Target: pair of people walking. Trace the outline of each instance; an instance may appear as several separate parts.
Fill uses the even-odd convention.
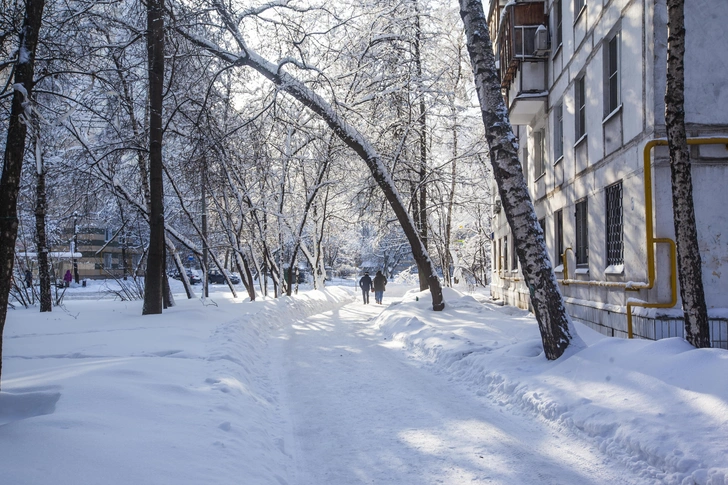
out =
[[[378,304],[382,304],[383,294],[386,288],[387,278],[383,275],[381,271],[377,271],[374,279],[372,280],[367,271],[359,281],[359,285],[362,290],[363,302],[365,304],[369,304],[369,292],[375,292],[375,302]]]

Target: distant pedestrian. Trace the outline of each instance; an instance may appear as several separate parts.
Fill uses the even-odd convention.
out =
[[[364,275],[359,281],[359,285],[362,290],[363,302],[365,304],[369,304],[369,294],[372,289],[372,280],[367,271]]]
[[[32,273],[30,269],[26,269],[25,274],[25,278],[26,288],[31,288],[32,286]]]
[[[384,290],[385,292],[387,282],[387,278],[383,275],[381,271],[377,271],[377,272],[373,281],[373,285],[375,296],[375,302],[378,304],[382,304],[383,296]]]
[[[73,279],[70,269],[68,270],[67,270],[63,278],[64,282],[64,285],[67,289],[70,285],[70,283]]]

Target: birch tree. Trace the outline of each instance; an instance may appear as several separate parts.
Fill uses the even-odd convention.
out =
[[[665,99],[665,116],[670,160],[674,222],[677,251],[679,283],[685,322],[685,336],[687,341],[698,348],[710,347],[710,339],[707,309],[702,278],[702,267],[693,200],[691,164],[686,135],[684,103],[684,61],[686,34],[684,23],[684,0],[667,0],[668,16],[667,77]]]
[[[533,204],[530,198],[517,153],[517,143],[509,120],[498,77],[491,40],[481,0],[460,0],[460,12],[465,28],[469,52],[488,142],[490,147],[490,160],[505,214],[513,235],[525,282],[530,291],[531,301],[538,324],[546,357],[550,360],[558,359],[572,343],[582,345],[566,310],[547,252],[543,231],[538,223]]]

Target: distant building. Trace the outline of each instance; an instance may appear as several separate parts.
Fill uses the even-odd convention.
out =
[[[671,273],[669,243],[654,239],[674,239],[670,173],[667,149],[661,146],[646,151],[650,161],[645,167],[645,148],[651,140],[665,138],[664,99],[666,81],[667,15],[665,0],[491,0],[488,18],[504,96],[519,144],[523,170],[570,316],[608,335],[627,336],[627,304],[634,305],[632,323],[634,336],[654,339],[683,335],[682,311],[666,309],[645,309],[637,300],[669,306],[674,278]],[[728,39],[724,21],[728,16],[728,1],[685,2],[687,38],[685,62],[687,136],[691,137],[728,137]],[[694,194],[707,302],[710,314],[713,345],[728,348],[728,327],[722,307],[728,309],[728,220],[724,211],[728,204],[728,146],[724,143],[692,145]],[[492,295],[506,304],[529,308],[529,290],[524,286],[506,217],[495,200]],[[651,265],[656,269],[653,288],[630,292],[630,287],[648,287]],[[646,174],[652,176],[653,184],[644,185]]]

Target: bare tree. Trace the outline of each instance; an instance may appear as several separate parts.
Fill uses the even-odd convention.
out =
[[[572,342],[581,342],[568,315],[547,253],[544,236],[538,221],[528,191],[517,153],[517,143],[508,116],[508,112],[501,92],[490,35],[481,0],[460,0],[460,10],[467,37],[467,44],[489,145],[494,177],[497,183],[504,210],[514,238],[525,281],[530,291],[531,301],[539,327],[546,357],[550,360],[558,359]]]
[[[14,90],[6,143],[2,175],[0,179],[0,379],[2,374],[2,340],[7,313],[9,292],[11,288],[18,225],[17,212],[17,201],[25,149],[27,131],[31,116],[31,97],[34,84],[34,70],[35,56],[45,3],[44,0],[27,0],[24,22],[20,35],[14,72]]]
[[[163,133],[162,116],[164,78],[164,0],[147,0],[148,24],[147,40],[149,64],[149,166],[150,188],[150,239],[146,270],[143,314],[162,314],[164,293],[165,241],[162,142]]]
[[[691,164],[685,128],[684,93],[684,61],[686,34],[684,23],[684,0],[667,0],[668,16],[667,78],[665,98],[665,117],[671,168],[672,194],[680,289],[684,315],[686,340],[698,348],[710,347],[708,316],[702,277],[702,270],[693,199]]]

